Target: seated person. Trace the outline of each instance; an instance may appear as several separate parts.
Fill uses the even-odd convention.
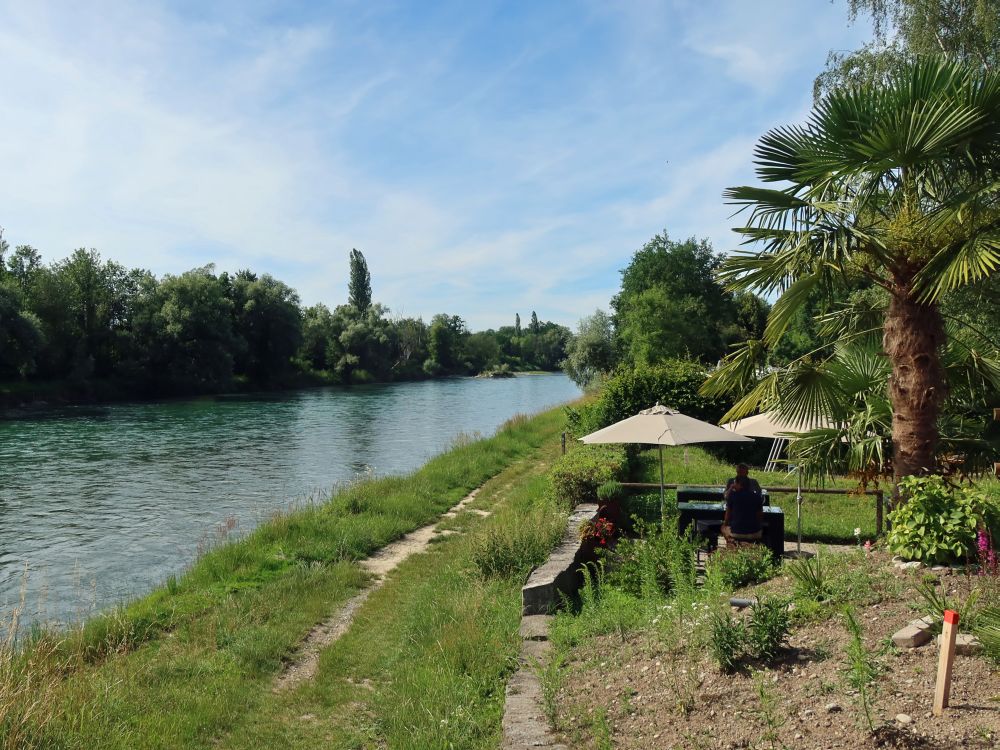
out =
[[[736,466],[736,477],[732,478],[727,481],[726,488],[728,489],[733,483],[739,479],[743,479],[747,483],[749,488],[758,498],[762,498],[762,490],[760,485],[756,479],[749,477],[749,467],[746,463],[741,463]]]
[[[762,537],[763,506],[760,493],[753,490],[749,480],[745,477],[738,476],[728,484],[724,494],[726,505],[722,529],[722,533],[728,542],[739,541],[760,541]]]

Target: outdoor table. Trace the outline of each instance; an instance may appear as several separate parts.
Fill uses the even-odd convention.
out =
[[[692,523],[701,522],[717,522],[721,525],[725,512],[725,503],[703,503],[679,502],[677,506],[679,514],[679,531],[682,535]],[[780,507],[766,505],[763,509],[763,535],[762,543],[770,549],[775,558],[780,560],[784,553],[784,514]]]

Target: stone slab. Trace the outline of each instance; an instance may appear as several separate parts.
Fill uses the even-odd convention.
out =
[[[896,647],[902,649],[910,649],[917,648],[931,641],[932,636],[928,629],[915,626],[911,623],[898,631],[893,635],[892,640]]]
[[[570,514],[562,542],[553,552],[545,563],[533,571],[522,589],[522,615],[543,615],[552,613],[560,603],[560,595],[573,596],[583,582],[580,568],[588,559],[591,550],[581,542],[579,531],[582,524],[597,518],[598,508],[597,504],[581,504]]]
[[[982,646],[980,642],[974,635],[963,633],[956,634],[956,654],[966,656],[972,656],[977,655],[982,651]],[[936,640],[936,645],[940,648],[942,636],[939,635]]]
[[[567,746],[556,741],[551,732],[544,710],[544,699],[541,681],[537,672],[537,659],[533,658],[535,652],[541,651],[541,657],[551,647],[548,641],[528,641],[523,641],[521,656],[522,666],[509,681],[506,689],[504,713],[502,723],[502,750],[527,750],[531,748],[548,748],[552,750],[570,750]]]
[[[520,628],[520,637],[525,640],[541,641],[548,640],[549,628],[550,624],[553,619],[551,615],[527,615],[522,617]]]

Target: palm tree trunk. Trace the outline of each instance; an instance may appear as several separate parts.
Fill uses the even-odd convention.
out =
[[[896,481],[905,476],[927,474],[935,469],[935,449],[938,437],[937,423],[940,406],[946,394],[946,386],[940,359],[940,349],[945,339],[941,314],[936,304],[920,304],[912,295],[910,282],[897,283],[886,314],[883,345],[892,365],[892,374],[889,381],[889,391],[893,412],[893,468]]]

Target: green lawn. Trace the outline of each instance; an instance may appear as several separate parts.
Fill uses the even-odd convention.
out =
[[[802,519],[803,540],[831,543],[851,543],[856,541],[853,529],[860,528],[862,540],[875,538],[876,522],[876,497],[861,495],[829,495],[804,492]],[[664,481],[669,484],[722,484],[735,473],[734,467],[720,461],[698,446],[664,448]],[[658,483],[660,475],[658,452],[654,449],[642,453],[633,481]],[[796,539],[795,494],[771,494],[771,504],[782,508],[785,514],[785,534],[787,541]],[[750,471],[763,487],[795,487],[796,475],[782,472]],[[839,478],[825,481],[824,488],[858,489],[858,483],[854,480]],[[649,504],[649,499],[636,499],[636,505]]]

